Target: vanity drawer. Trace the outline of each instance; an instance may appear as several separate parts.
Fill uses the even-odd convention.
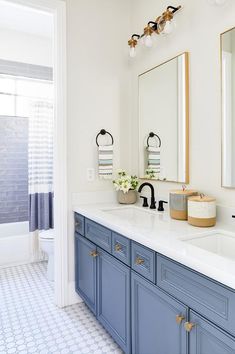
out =
[[[85,236],[89,239],[94,243],[102,248],[107,251],[111,253],[111,246],[112,240],[111,235],[111,231],[108,229],[86,218],[85,223]]]
[[[157,254],[157,285],[205,317],[226,330],[235,335],[235,292],[224,286],[198,273],[163,256]]]
[[[153,282],[155,282],[155,252],[135,242],[132,242],[131,249],[131,263],[132,269],[142,275],[146,278]]]
[[[121,235],[114,232],[112,234],[112,254],[120,260],[125,263],[125,264],[130,265],[130,257],[131,241],[125,237]]]
[[[74,216],[74,222],[75,232],[76,232],[84,236],[84,225],[85,221],[84,220],[85,218],[81,215],[77,213],[75,213]]]

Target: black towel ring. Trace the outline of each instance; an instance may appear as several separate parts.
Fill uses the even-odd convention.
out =
[[[96,144],[99,148],[98,139],[100,135],[103,135],[107,134],[111,137],[112,141],[112,144],[110,145],[113,145],[114,141],[112,134],[105,130],[106,129],[101,129],[99,133],[97,134],[96,139]]]
[[[155,137],[157,137],[159,142],[159,149],[161,146],[161,141],[160,137],[156,134],[152,132],[150,132],[147,140],[147,147],[149,147],[149,139]]]

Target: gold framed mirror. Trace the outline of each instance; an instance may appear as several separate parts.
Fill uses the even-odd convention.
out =
[[[185,52],[139,75],[139,174],[141,178],[182,183],[189,183],[189,54]]]
[[[220,35],[220,49],[221,71],[221,103],[222,125],[221,124],[222,132],[221,172],[221,181],[222,187],[231,188],[235,188],[235,27],[226,31]]]

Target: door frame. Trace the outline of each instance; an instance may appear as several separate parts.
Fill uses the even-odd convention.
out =
[[[55,196],[54,201],[55,249],[54,247],[55,263],[55,280],[54,284],[55,294],[55,304],[59,307],[63,307],[69,304],[68,257],[68,227],[67,174],[67,122],[66,118],[67,108],[66,102],[67,96],[67,91],[66,84],[67,80],[66,73],[66,6],[65,1],[61,0],[0,0],[0,2],[12,3],[51,13],[54,19],[53,53],[54,61],[53,65],[55,86],[55,117],[54,140],[54,192]]]

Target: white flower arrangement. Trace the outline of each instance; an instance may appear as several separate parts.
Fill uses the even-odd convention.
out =
[[[152,169],[147,168],[145,171],[145,178],[148,179],[158,179],[158,173],[157,173]]]
[[[113,180],[114,188],[118,191],[123,191],[123,193],[128,193],[129,190],[136,190],[138,186],[139,182],[137,176],[127,175],[126,171],[124,170],[118,170],[118,178],[115,180]]]

